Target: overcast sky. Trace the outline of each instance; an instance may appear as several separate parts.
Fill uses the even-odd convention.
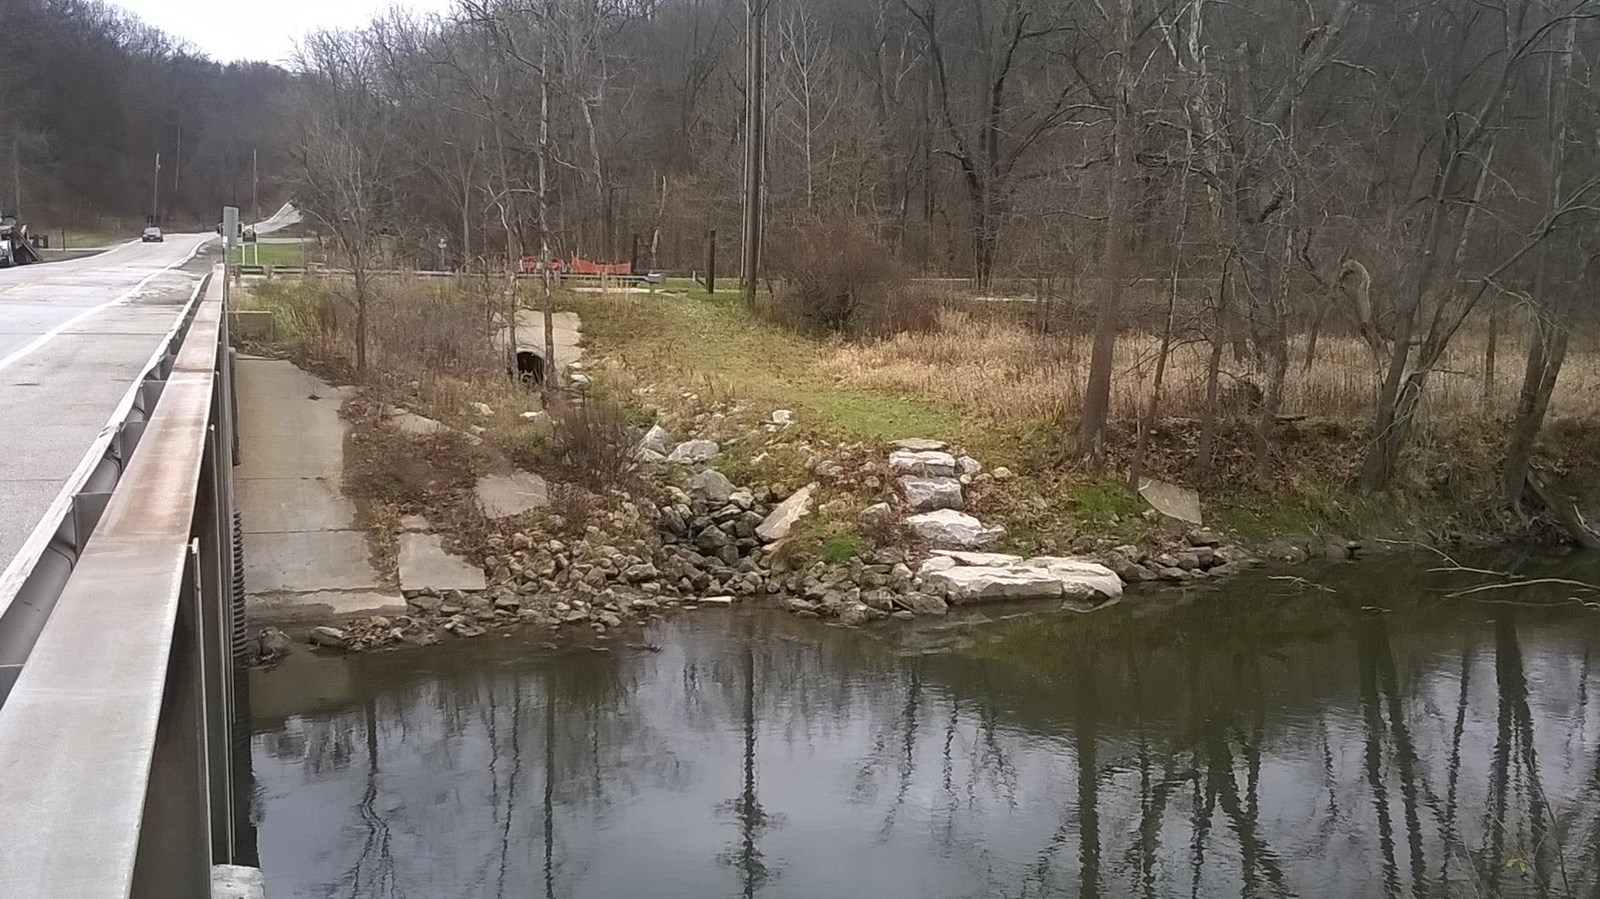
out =
[[[248,2],[232,0],[112,0],[116,4],[136,14],[146,22],[189,42],[218,61],[259,60],[284,63],[292,53],[296,41],[308,32],[321,28],[349,28],[363,25],[395,5],[421,11],[442,12],[452,6],[452,0],[328,0],[255,0]]]

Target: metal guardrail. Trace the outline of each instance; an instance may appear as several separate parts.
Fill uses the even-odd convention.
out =
[[[200,282],[175,321],[118,405],[37,527],[17,553],[10,566],[0,573],[0,706],[5,699],[99,519],[110,496],[132,456],[163,389],[209,280]]]
[[[233,404],[223,278],[217,270],[172,335],[179,342],[159,357],[132,401],[149,417],[123,424],[106,444],[122,473],[109,493],[97,488],[98,466],[84,478],[87,500],[74,500],[50,551],[70,563],[70,575],[44,617],[0,710],[0,896],[80,899],[209,896],[212,864],[231,863],[234,854],[231,726],[236,716],[231,640],[234,555],[232,514]],[[82,544],[71,544],[84,522],[96,525]]]

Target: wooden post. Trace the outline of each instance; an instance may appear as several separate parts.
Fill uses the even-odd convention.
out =
[[[764,50],[764,25],[767,0],[746,0],[747,23],[745,153],[744,226],[741,268],[741,280],[746,304],[754,307],[761,260],[763,214],[762,189],[765,183],[763,169],[765,143]]]
[[[631,236],[630,269],[630,274],[636,275],[640,273],[638,265],[639,251],[639,233],[633,232]]]
[[[705,284],[708,293],[715,294],[717,234],[716,228],[709,231],[707,255],[707,272]]]

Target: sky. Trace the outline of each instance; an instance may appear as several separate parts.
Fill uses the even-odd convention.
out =
[[[360,27],[396,5],[422,12],[442,12],[451,7],[453,0],[322,0],[256,0],[252,2],[230,0],[112,0],[115,4],[139,16],[143,21],[187,41],[217,61],[228,62],[252,59],[287,64],[299,37],[316,29]]]

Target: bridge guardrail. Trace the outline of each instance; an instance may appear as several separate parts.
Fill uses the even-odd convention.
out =
[[[233,404],[224,291],[220,267],[196,296],[174,353],[160,355],[155,370],[165,375],[156,393],[119,479],[103,500],[97,519],[0,709],[0,897],[208,897],[212,865],[234,861],[231,725],[236,715],[231,652],[233,548],[232,529]]]

